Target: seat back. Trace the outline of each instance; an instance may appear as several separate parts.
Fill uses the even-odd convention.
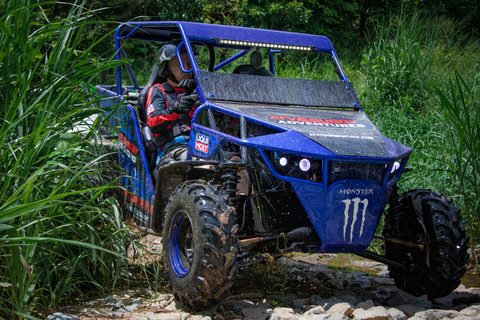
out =
[[[155,64],[149,79],[147,83],[140,93],[139,96],[138,101],[138,105],[140,121],[144,123],[146,123],[147,119],[146,112],[146,104],[147,96],[149,91],[152,86],[160,81],[159,73],[157,64]]]

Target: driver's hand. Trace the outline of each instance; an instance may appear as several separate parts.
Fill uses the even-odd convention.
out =
[[[181,114],[191,111],[194,106],[197,99],[197,95],[185,95],[181,97],[174,103],[172,110],[172,111],[176,113]]]
[[[186,95],[188,95],[194,91],[196,89],[197,83],[195,79],[184,79],[179,82],[178,87],[186,90]]]

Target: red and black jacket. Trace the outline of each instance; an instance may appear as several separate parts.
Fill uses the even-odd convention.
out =
[[[172,123],[183,115],[170,111],[169,107],[173,104],[177,103],[177,98],[181,95],[186,93],[185,89],[174,87],[167,83],[155,84],[149,90],[147,94],[146,104],[147,124],[155,136],[165,133],[172,129]],[[195,109],[194,107],[193,110],[189,112],[187,122],[190,123],[192,117]]]

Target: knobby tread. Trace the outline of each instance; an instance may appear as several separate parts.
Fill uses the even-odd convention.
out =
[[[239,228],[236,224],[235,213],[228,197],[226,197],[219,187],[198,179],[194,181],[187,181],[179,185],[171,197],[165,210],[166,216],[164,220],[163,243],[164,253],[163,258],[167,277],[177,299],[185,305],[197,309],[201,309],[211,306],[225,297],[232,285],[238,266],[236,258],[238,249],[236,232]],[[181,278],[175,273],[170,256],[170,238],[173,216],[179,212],[183,212],[190,219],[195,245],[193,263],[187,275]]]
[[[396,285],[405,291],[417,296],[425,294],[431,299],[447,295],[460,284],[460,279],[466,271],[465,265],[468,259],[467,244],[464,226],[458,214],[459,210],[449,201],[439,193],[433,193],[429,190],[418,189],[406,192],[398,196],[391,205],[386,217],[386,226],[384,232],[385,238],[395,238],[425,245],[425,250],[414,249],[387,241],[385,249],[387,258],[406,265],[407,269],[390,268],[390,276],[394,278]]]

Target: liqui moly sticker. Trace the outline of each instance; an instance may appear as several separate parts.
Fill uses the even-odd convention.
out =
[[[196,133],[195,138],[195,150],[197,150],[204,153],[208,153],[209,145],[209,137],[205,135],[199,134],[201,133]]]

